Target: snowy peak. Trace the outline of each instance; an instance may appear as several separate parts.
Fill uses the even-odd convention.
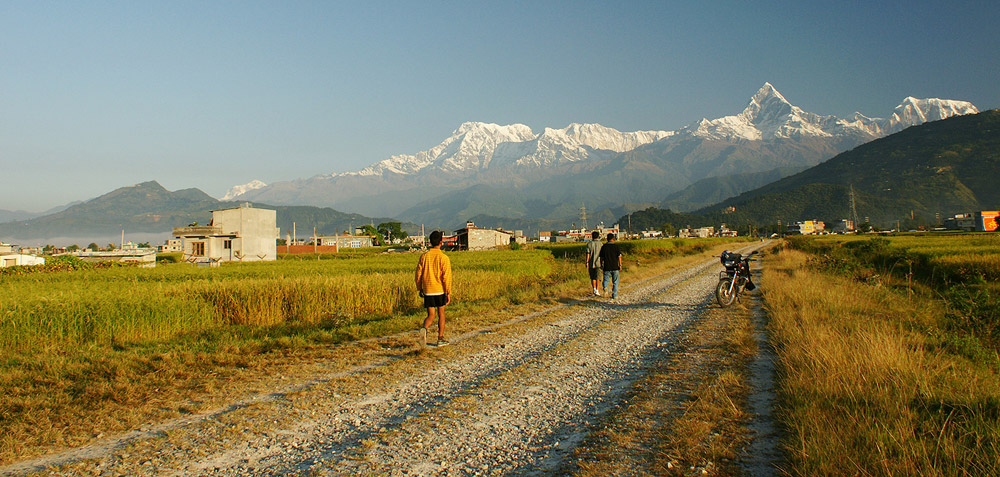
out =
[[[749,103],[740,116],[746,119],[748,122],[755,123],[771,121],[788,117],[790,114],[803,111],[789,103],[770,83],[765,83],[751,99]]]
[[[648,131],[624,132],[597,124],[573,123],[562,129],[547,128],[540,134],[535,134],[530,127],[522,124],[502,125],[480,122],[467,122],[462,124],[445,140],[431,149],[412,155],[396,155],[355,173],[333,174],[370,176],[388,174],[415,174],[429,168],[446,173],[458,174],[512,165],[516,167],[542,167],[555,164],[573,162],[587,159],[593,150],[624,152],[645,144],[670,136],[672,132],[660,131]]]
[[[674,133],[665,131],[646,131],[624,132],[597,124],[585,124],[573,123],[560,130],[546,129],[542,136],[561,134],[569,140],[594,149],[608,150],[616,152],[623,152],[634,149],[639,146],[650,143],[669,136]]]
[[[333,176],[348,175],[374,176],[388,173],[401,174],[415,174],[435,164],[444,171],[474,170],[488,167],[494,152],[499,145],[508,142],[521,142],[535,139],[535,135],[528,126],[521,124],[503,126],[491,123],[475,122],[467,122],[462,124],[445,140],[431,149],[412,155],[395,155],[355,173],[334,174]]]
[[[958,115],[979,113],[978,108],[966,101],[943,100],[938,98],[918,99],[911,96],[904,99],[902,103],[894,109],[892,116],[888,120],[887,128],[895,132],[910,126],[921,124],[925,122],[939,120]]]
[[[870,140],[900,131],[907,127],[957,115],[975,113],[979,110],[969,102],[934,99],[920,99],[908,97],[898,106],[890,118],[870,118],[860,113],[856,113],[848,119],[840,119],[833,116],[823,116],[805,111],[791,103],[769,83],[765,83],[753,96],[746,107],[740,114],[712,120],[703,119],[681,130],[683,134],[702,138],[732,141],[753,141],[783,138],[826,137],[846,137]]]
[[[254,180],[246,184],[234,186],[219,200],[224,201],[228,201],[233,200],[239,196],[248,192],[266,187],[268,185],[259,180]]]

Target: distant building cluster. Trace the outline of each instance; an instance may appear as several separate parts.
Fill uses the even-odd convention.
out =
[[[130,241],[122,245],[119,250],[103,251],[95,251],[87,250],[71,252],[69,254],[89,263],[104,262],[110,262],[133,263],[145,268],[151,268],[156,266],[156,249],[140,247]]]
[[[822,221],[813,219],[815,220],[809,220],[797,222],[787,225],[786,234],[791,235],[808,235],[820,233],[825,231],[825,223]]]

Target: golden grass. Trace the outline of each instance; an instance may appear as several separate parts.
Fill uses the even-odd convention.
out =
[[[807,254],[785,249],[765,267],[766,301],[780,366],[779,395],[782,419],[787,429],[788,474],[803,475],[861,474],[866,475],[995,475],[1000,473],[1000,380],[995,368],[948,353],[937,330],[945,313],[944,303],[885,287],[868,286],[843,277],[821,273],[806,267]]]

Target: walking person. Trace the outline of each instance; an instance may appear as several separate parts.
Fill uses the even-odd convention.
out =
[[[599,254],[602,247],[600,239],[600,234],[597,230],[592,233],[592,239],[588,242],[586,250],[586,258],[590,280],[592,285],[592,293],[596,296],[601,296],[598,287],[598,279],[600,268],[600,258]]]
[[[427,315],[420,330],[422,345],[427,346],[427,330],[431,326],[435,313],[438,318],[438,334],[437,343],[438,347],[446,346],[450,343],[445,339],[445,306],[449,304],[452,287],[452,271],[449,257],[442,252],[441,245],[443,236],[440,231],[435,230],[430,235],[430,243],[432,248],[420,256],[415,274],[415,278],[417,290],[424,299],[424,306],[427,310]]]
[[[607,234],[607,243],[601,247],[599,254],[603,270],[603,290],[607,293],[609,278],[613,284],[611,299],[616,300],[618,296],[619,280],[619,273],[622,268],[622,256],[618,245],[615,241],[616,237],[614,233]]]

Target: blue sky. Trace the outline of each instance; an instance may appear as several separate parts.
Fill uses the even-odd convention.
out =
[[[60,2],[0,1],[0,161],[5,179],[0,191],[0,209],[38,211],[152,179],[172,190],[196,187],[218,198],[231,186],[257,179],[270,182],[359,169],[395,154],[412,154],[434,146],[465,121],[526,124],[536,131],[577,122],[595,122],[622,130],[677,129],[699,119],[738,113],[761,84],[769,80],[791,103],[818,114],[886,116],[906,96],[969,100],[983,110],[1000,107],[1000,6],[995,2],[688,2],[543,2],[281,1]]]

